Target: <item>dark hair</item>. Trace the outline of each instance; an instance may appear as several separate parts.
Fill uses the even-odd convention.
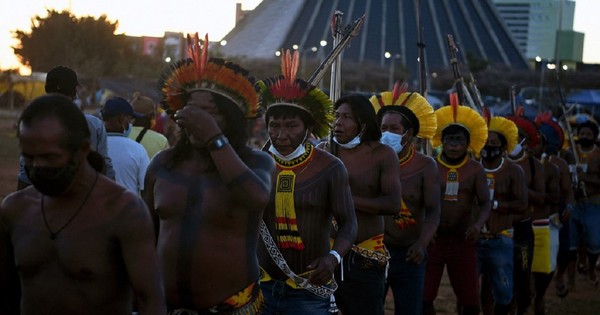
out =
[[[245,154],[249,149],[246,145],[248,139],[247,122],[243,113],[239,109],[236,104],[224,96],[211,92],[217,105],[220,115],[224,117],[226,122],[226,127],[222,130],[224,135],[227,137],[230,144],[237,154],[241,156]],[[190,141],[183,130],[181,130],[177,141],[173,148],[173,154],[167,164],[168,169],[172,167],[192,156],[193,148]]]
[[[311,115],[311,114],[304,110],[290,106],[285,106],[276,106],[270,107],[267,111],[265,115],[265,119],[267,126],[271,118],[276,119],[282,118],[283,119],[292,119],[298,117],[304,123],[306,130],[314,125],[314,120]]]
[[[45,85],[45,89],[46,93],[59,93],[65,95],[69,97],[76,97],[76,88],[79,84],[75,71],[70,68],[63,66],[56,66],[47,73]]]
[[[413,130],[413,136],[416,136],[419,132],[419,124],[418,120],[412,111],[408,109],[404,106],[394,106],[393,105],[394,109],[390,108],[390,109],[383,111],[386,106],[380,110],[377,114],[379,125],[381,125],[384,116],[388,114],[394,114],[399,116],[401,124],[404,128],[405,132],[411,129]]]
[[[350,107],[355,118],[355,122],[359,128],[359,132],[363,132],[361,139],[361,143],[367,141],[379,141],[381,137],[381,132],[377,117],[371,103],[370,103],[369,99],[362,95],[358,94],[352,94],[338,99],[334,105],[334,109],[337,110],[342,104],[347,103]],[[364,126],[364,131],[360,130]]]
[[[467,140],[467,145],[471,144],[470,143],[470,134],[468,130],[464,127],[460,125],[456,124],[452,124],[442,130],[442,140],[448,135],[454,135],[459,133],[463,133]]]
[[[57,119],[64,129],[63,141],[61,143],[62,147],[72,152],[76,152],[84,142],[90,141],[90,133],[86,118],[79,108],[74,104],[72,100],[60,94],[53,93],[42,96],[35,99],[24,109],[18,121],[18,125],[22,124],[27,127],[31,126],[32,122],[48,118],[53,118]]]
[[[597,138],[599,134],[599,128],[597,124],[592,121],[589,120],[582,123],[577,126],[577,133],[579,134],[582,128],[590,128],[594,136],[594,138]]]

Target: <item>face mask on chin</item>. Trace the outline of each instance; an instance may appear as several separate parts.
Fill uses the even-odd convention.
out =
[[[346,143],[340,143],[337,138],[338,137],[334,137],[333,140],[340,146],[345,149],[350,149],[354,148],[360,144],[361,142],[361,138],[365,130],[364,125],[361,131],[358,135],[348,142]]]
[[[307,138],[308,134],[308,129],[305,134],[305,136],[301,143],[296,148],[293,152],[287,155],[282,155],[275,147],[272,143],[273,143],[272,140],[270,146],[268,150],[269,152],[278,157],[278,158],[287,162],[297,158],[304,154],[306,151],[305,146],[304,144]]]
[[[486,145],[481,151],[481,157],[486,161],[490,162],[495,160],[499,157],[501,157],[502,153],[501,147],[495,146],[488,146]]]
[[[56,196],[65,192],[72,183],[78,168],[79,167],[72,161],[64,167],[31,167],[25,166],[25,171],[33,186],[44,195],[51,196]]]
[[[525,138],[521,140],[509,154],[509,157],[514,158],[518,157],[521,153],[523,150],[522,144],[525,142],[526,138]]]
[[[404,135],[394,133],[392,132],[386,131],[382,133],[382,136],[380,140],[381,143],[389,146],[393,148],[396,154],[400,153],[402,151],[403,147],[402,140]]]

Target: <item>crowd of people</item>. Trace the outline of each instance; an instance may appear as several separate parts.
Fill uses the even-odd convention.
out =
[[[18,190],[3,199],[0,209],[0,314],[333,314],[384,314],[384,304],[390,288],[396,314],[436,314],[434,305],[444,270],[448,275],[456,300],[457,314],[546,314],[544,297],[554,278],[556,294],[563,298],[575,286],[575,265],[585,266],[588,280],[596,287],[600,236],[600,153],[597,147],[599,127],[592,119],[578,124],[572,134],[547,112],[529,120],[518,111],[511,117],[498,117],[461,105],[453,94],[448,105],[434,111],[423,96],[400,84],[369,97],[348,94],[333,102],[324,92],[297,76],[299,54],[282,51],[281,74],[258,81],[238,64],[208,56],[208,36],[203,39],[189,37],[189,58],[174,62],[159,78],[160,105],[136,92],[129,100],[119,96],[108,100],[97,117],[82,112],[73,102],[77,95],[77,74],[71,69],[60,65],[48,72],[45,95],[34,100],[23,111],[18,121],[18,138],[21,155]],[[249,132],[267,133],[268,139],[260,149],[250,137]],[[264,119],[264,129],[249,127],[247,120]],[[180,130],[174,141],[166,130]]]

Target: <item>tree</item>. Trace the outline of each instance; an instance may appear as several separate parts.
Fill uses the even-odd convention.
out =
[[[77,18],[68,11],[59,12],[54,10],[47,10],[48,15],[44,17],[36,16],[32,18],[31,31],[16,30],[14,34],[19,43],[14,49],[15,53],[23,64],[31,67],[32,71],[46,72],[57,65],[67,65],[74,68],[80,73],[91,77],[95,77],[115,74],[119,59],[128,53],[124,35],[114,35],[119,22],[112,22],[104,15],[99,18],[88,16]]]

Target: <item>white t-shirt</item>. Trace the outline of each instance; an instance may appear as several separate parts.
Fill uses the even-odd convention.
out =
[[[144,187],[144,180],[146,171],[149,164],[149,158],[147,153],[143,146],[135,141],[124,136],[124,134],[116,133],[107,133],[108,155],[111,159],[115,173],[115,178],[116,182],[131,191],[139,195]]]

